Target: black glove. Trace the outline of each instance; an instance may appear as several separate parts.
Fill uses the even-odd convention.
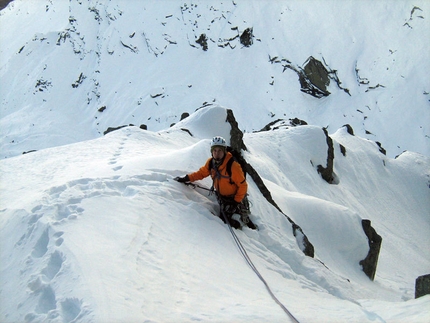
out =
[[[182,177],[177,176],[179,177],[174,178],[174,180],[176,180],[178,182],[182,183],[189,182],[189,178],[188,175],[186,175]]]
[[[231,214],[229,215],[236,213],[238,208],[239,203],[235,202],[237,201],[233,201],[228,203],[224,205],[224,210],[227,214]]]

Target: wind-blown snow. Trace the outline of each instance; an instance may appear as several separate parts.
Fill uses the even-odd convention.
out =
[[[214,215],[218,213],[217,202],[203,190],[195,190],[173,181],[173,177],[197,169],[209,155],[209,139],[215,130],[204,126],[203,120],[225,120],[226,109],[207,107],[167,131],[151,132],[132,127],[124,128],[95,140],[49,149],[1,161],[1,214],[1,285],[2,321],[99,322],[181,322],[197,320],[213,322],[288,321],[288,317],[274,301],[241,256],[226,226]],[[428,321],[429,296],[414,300],[414,282],[416,277],[427,273],[430,265],[429,244],[429,158],[415,153],[406,153],[394,160],[380,153],[375,143],[349,134],[342,128],[333,135],[335,147],[335,172],[339,180],[338,185],[328,185],[311,165],[324,160],[324,132],[314,125],[245,135],[248,150],[244,155],[263,178],[277,203],[303,230],[315,247],[315,259],[304,256],[297,243],[288,220],[267,202],[249,178],[249,189],[253,221],[259,225],[259,231],[236,231],[255,265],[283,304],[302,322],[373,322]],[[362,218],[370,219],[383,240],[375,282],[369,280],[357,263],[368,254],[367,240],[361,228]],[[192,129],[202,137],[191,136],[180,128]],[[346,157],[339,153],[339,143],[346,147]],[[211,182],[205,180],[200,184],[209,187]]]
[[[345,1],[227,1],[33,1],[14,1],[0,13],[0,95],[1,99],[0,224],[0,322],[286,322],[290,320],[270,296],[266,288],[243,259],[226,225],[219,219],[217,202],[206,190],[190,188],[172,179],[198,169],[209,156],[209,139],[218,134],[230,139],[230,126],[226,121],[226,109],[232,109],[248,149],[243,154],[258,172],[280,209],[299,225],[315,248],[315,259],[304,255],[287,218],[267,202],[248,175],[252,219],[260,230],[235,230],[255,265],[277,297],[300,322],[429,322],[430,295],[414,299],[415,278],[430,273],[430,237],[429,58],[429,2]],[[350,96],[331,82],[329,98],[317,99],[301,92],[296,73],[269,62],[269,56],[284,58],[299,66],[311,55],[326,62],[336,72]],[[375,280],[371,282],[358,265],[368,252],[368,242],[360,223],[367,218],[383,240]],[[327,127],[334,144],[336,185],[327,184],[317,172],[317,164],[326,165],[327,145],[322,126]],[[253,133],[275,120],[297,117],[311,125]],[[255,34],[253,46],[244,48],[236,38],[228,47],[218,47],[250,26]],[[129,126],[102,136],[107,127],[147,124],[148,131]],[[209,48],[204,52],[194,39],[206,32]],[[343,124],[351,124],[356,136],[348,134]],[[198,184],[209,188],[212,182],[207,178]],[[383,155],[375,141],[380,141],[388,154]],[[5,32],[5,26],[16,26],[17,32]],[[180,122],[182,112],[191,114]]]

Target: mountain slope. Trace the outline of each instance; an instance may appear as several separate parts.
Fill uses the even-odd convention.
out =
[[[216,131],[227,138],[230,130],[226,122],[226,110],[220,107],[209,107],[200,110],[167,131],[151,132],[132,127],[124,128],[98,139],[44,150],[0,162],[2,215],[0,219],[1,257],[1,321],[96,322],[184,321],[237,322],[261,321],[284,322],[288,319],[240,255],[226,226],[214,214],[218,213],[216,201],[203,190],[195,190],[173,181],[173,177],[197,169],[208,157],[208,140]],[[302,322],[369,322],[428,321],[429,296],[414,300],[414,279],[429,269],[429,249],[417,247],[429,244],[429,158],[413,153],[405,153],[394,161],[380,153],[375,143],[349,134],[343,128],[333,134],[334,146],[344,145],[346,157],[336,152],[334,170],[338,178],[338,185],[330,185],[317,173],[315,165],[326,159],[325,136],[320,128],[311,125],[243,135],[248,151],[244,155],[259,173],[282,209],[301,226],[315,248],[315,259],[305,256],[298,246],[289,221],[264,199],[250,178],[249,187],[253,221],[259,225],[260,231],[236,231],[255,265],[283,304]],[[362,272],[358,262],[365,257],[368,246],[359,221],[368,217],[383,239],[379,264],[374,283]],[[204,127],[208,120],[220,127]],[[209,187],[211,183],[206,180],[199,184]]]
[[[182,113],[191,113],[200,107],[214,102],[233,109],[243,131],[252,132],[279,118],[298,118],[315,125],[327,127],[333,132],[345,124],[350,124],[360,136],[381,142],[391,158],[408,149],[429,156],[429,98],[430,86],[427,75],[430,68],[428,36],[430,7],[427,1],[376,2],[362,1],[301,1],[266,2],[258,1],[170,1],[166,2],[142,1],[32,1],[15,0],[0,13],[1,30],[11,27],[20,33],[0,32],[1,149],[3,158],[15,156],[30,150],[36,150],[100,137],[107,128],[131,124],[144,125],[151,131],[159,131],[180,120]],[[300,69],[311,55],[336,72],[342,90],[332,78],[328,90],[332,94],[320,100],[300,91],[300,82],[294,69]],[[241,44],[240,37],[247,29],[252,29],[252,44],[248,47]],[[207,51],[197,41],[204,34],[207,40]]]

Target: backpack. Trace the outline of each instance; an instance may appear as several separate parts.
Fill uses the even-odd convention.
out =
[[[231,153],[233,157],[228,161],[226,165],[226,169],[227,173],[230,178],[230,182],[232,173],[231,171],[232,163],[235,161],[239,163],[241,167],[244,174],[246,180],[247,169],[247,165],[248,165],[246,161],[243,157],[241,153],[241,152],[238,151],[229,146],[226,147],[226,152],[230,152]],[[212,158],[210,163],[209,164],[209,170],[211,170],[213,166]]]

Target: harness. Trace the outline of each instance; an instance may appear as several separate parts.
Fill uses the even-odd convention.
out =
[[[209,164],[209,170],[210,172],[213,168],[215,171],[215,176],[217,179],[224,178],[228,178],[230,182],[230,184],[234,184],[234,183],[231,178],[232,174],[231,168],[233,163],[235,160],[234,156],[233,158],[232,156],[228,161],[226,165],[226,171],[228,175],[228,176],[223,175],[219,172],[218,168],[215,164],[215,162],[214,158],[212,158]]]
[[[215,171],[215,177],[219,179],[222,178],[228,178],[230,179],[230,183],[233,184],[231,177],[232,176],[231,167],[233,162],[233,158],[230,158],[226,165],[226,168],[227,176],[221,174],[218,168],[219,165],[217,166],[213,157],[209,167],[209,170],[214,169]]]
[[[218,179],[218,186],[221,178],[229,179],[230,185],[236,184],[232,179],[232,165],[234,161],[237,161],[233,155],[226,163],[226,171],[227,175],[222,175],[218,168],[222,163],[217,165],[213,157],[209,163],[209,169],[211,173],[212,168],[215,172],[215,175],[211,178],[213,179],[212,186],[210,190],[211,192],[215,192],[219,203],[222,204],[226,203],[230,203],[234,201],[234,195],[221,195],[219,191],[219,186],[215,189],[215,179]],[[247,201],[245,206],[247,210],[249,210],[249,206]],[[248,201],[245,196],[244,200]]]
[[[212,174],[211,170],[214,169],[215,171],[215,176],[212,177],[212,185],[210,189],[211,192],[215,192],[218,198],[220,197],[219,190],[217,190],[215,191],[215,178],[219,180],[218,181],[222,178],[228,178],[230,179],[230,183],[232,183],[231,178],[231,168],[230,171],[230,176],[226,176],[221,174],[215,162],[214,158],[212,158],[209,164],[209,170]]]

